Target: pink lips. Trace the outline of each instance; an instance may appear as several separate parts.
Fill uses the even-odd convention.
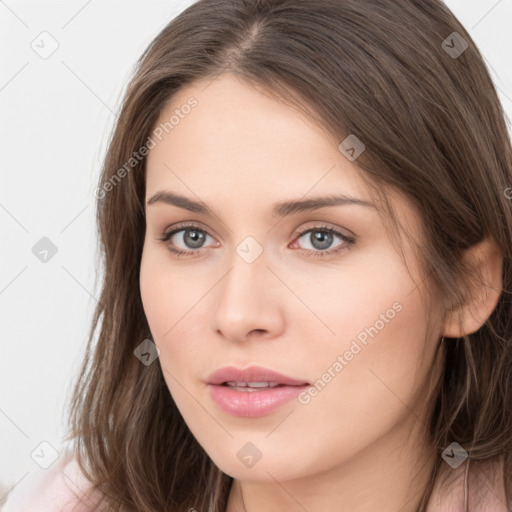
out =
[[[223,367],[211,374],[207,381],[210,384],[216,385],[231,381],[244,382],[276,382],[285,385],[304,385],[309,383],[304,380],[299,380],[291,378],[277,372],[258,366],[252,366],[242,370],[232,366],[230,367]]]
[[[222,410],[234,416],[245,417],[257,417],[267,415],[299,395],[310,384],[304,380],[294,379],[268,369],[256,366],[252,366],[243,370],[233,367],[224,367],[211,374],[207,381],[211,397]],[[274,387],[256,388],[230,387],[226,385],[227,382],[236,383],[244,383],[248,382],[257,383],[269,382],[278,385]]]

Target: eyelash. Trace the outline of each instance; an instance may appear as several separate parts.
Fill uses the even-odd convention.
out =
[[[294,235],[295,238],[300,238],[307,233],[316,231],[320,232],[333,234],[339,237],[344,243],[339,246],[335,249],[323,251],[317,250],[302,250],[314,257],[323,258],[334,255],[341,251],[354,245],[356,241],[355,237],[350,237],[331,227],[325,226],[318,226],[316,227],[308,228],[299,232]],[[156,238],[163,243],[168,242],[173,235],[181,231],[198,231],[210,236],[208,232],[196,225],[190,224],[179,225],[170,231],[162,233],[162,235]],[[200,249],[186,251],[168,246],[169,251],[170,251],[178,257],[194,257]]]

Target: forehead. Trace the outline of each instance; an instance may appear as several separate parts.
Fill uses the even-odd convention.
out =
[[[230,74],[211,81],[197,82],[178,91],[163,109],[154,129],[160,128],[161,140],[153,137],[157,145],[149,151],[147,163],[147,190],[176,181],[176,176],[184,176],[197,187],[212,190],[228,188],[242,192],[240,187],[257,189],[263,185],[268,193],[273,190],[284,192],[299,197],[311,191],[316,193],[334,191],[367,196],[366,187],[360,176],[359,169],[339,151],[337,138],[319,127],[302,112],[275,98],[243,83]]]

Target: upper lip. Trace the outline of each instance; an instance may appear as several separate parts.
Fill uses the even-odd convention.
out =
[[[266,368],[257,366],[251,366],[245,369],[241,369],[231,366],[221,368],[215,371],[208,377],[207,382],[210,384],[219,385],[229,381],[244,382],[269,382],[295,386],[310,384],[306,380],[295,379]]]

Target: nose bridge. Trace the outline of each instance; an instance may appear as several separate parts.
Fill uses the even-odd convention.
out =
[[[259,284],[266,279],[265,273],[269,273],[267,266],[268,261],[263,246],[252,236],[246,236],[239,244],[234,247],[234,251],[229,261],[230,269],[229,273],[225,277],[225,282],[222,287],[222,294],[237,301],[239,300],[244,303],[253,298],[258,300],[257,295],[261,292]],[[231,309],[234,304],[230,304]]]
[[[234,248],[234,252],[229,260],[229,269],[219,285],[217,305],[213,315],[214,329],[220,331],[227,337],[235,339],[243,339],[252,330],[260,330],[273,331],[278,327],[279,307],[273,302],[272,295],[268,293],[270,286],[269,279],[276,279],[267,267],[268,261],[267,254],[262,245],[252,236],[247,236]]]

